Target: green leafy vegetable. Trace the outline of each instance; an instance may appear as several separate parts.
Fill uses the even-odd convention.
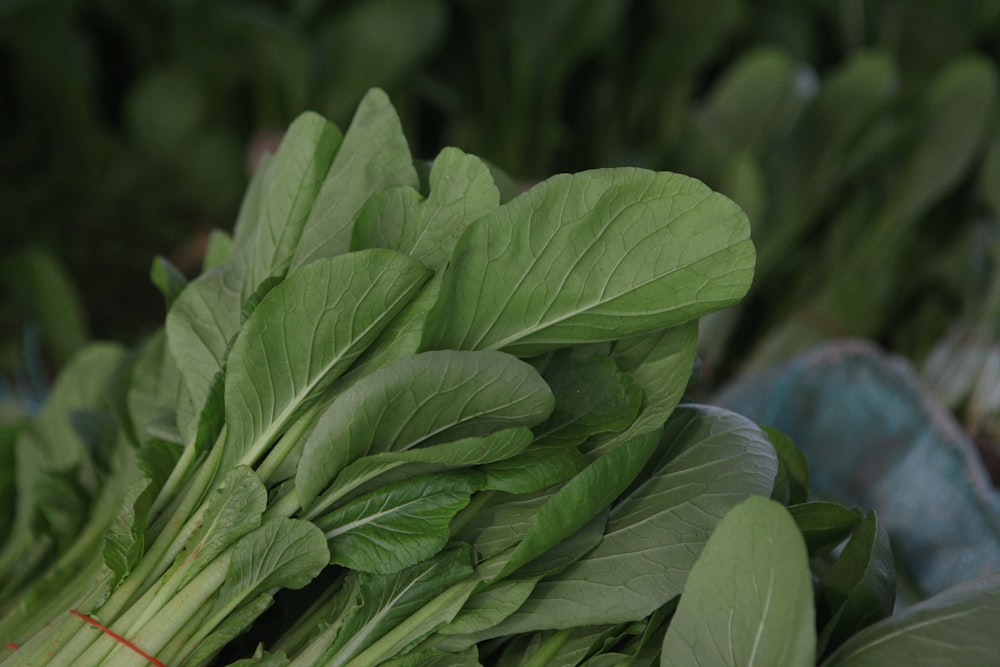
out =
[[[661,666],[746,665],[786,665],[790,667],[810,667],[815,664],[816,642],[811,582],[804,543],[794,523],[783,508],[775,502],[761,498],[750,498],[732,509],[719,523],[691,571],[678,607],[664,638]]]

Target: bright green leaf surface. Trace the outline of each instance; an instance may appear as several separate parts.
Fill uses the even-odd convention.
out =
[[[399,120],[383,90],[373,89],[362,100],[335,156],[304,225],[292,262],[292,268],[300,267],[319,258],[336,256],[349,250],[352,226],[358,213],[370,196],[386,188],[397,186],[417,186],[417,177]]]
[[[318,516],[323,508],[331,506],[333,502],[375,478],[407,464],[421,464],[441,469],[469,467],[515,458],[531,444],[532,434],[525,426],[502,430],[484,437],[475,437],[398,452],[385,452],[361,458],[343,469],[320,499],[313,504],[307,518]]]
[[[267,163],[259,196],[259,219],[255,226],[255,233],[249,243],[237,245],[234,250],[233,262],[242,276],[241,300],[245,300],[262,283],[269,278],[286,274],[298,245],[307,219],[342,140],[340,130],[313,111],[300,114],[289,127],[277,151]]]
[[[249,467],[240,466],[232,469],[224,478],[220,487],[215,490],[207,500],[204,521],[190,539],[190,545],[185,562],[188,572],[184,580],[189,580],[238,539],[260,526],[262,516],[267,504],[267,492],[262,482]]]
[[[465,472],[454,474],[435,474],[420,477],[378,489],[353,501],[315,521],[327,536],[331,562],[359,571],[390,574],[434,556],[448,541],[451,521],[455,514],[467,505],[471,495],[482,482],[482,475]]]
[[[354,227],[351,249],[378,247],[393,249],[408,254],[435,270],[442,268],[447,262],[458,239],[470,223],[499,206],[499,193],[488,168],[479,158],[450,147],[442,150],[435,160],[430,175],[430,193],[425,201],[414,188],[404,187],[382,191],[371,198],[362,210]]]
[[[233,599],[245,599],[273,588],[283,588],[298,589],[310,582],[329,561],[326,542],[319,530],[309,522],[280,518],[268,521],[252,532],[246,535],[233,546],[233,557],[225,583],[219,593],[217,605],[227,605]]]
[[[577,445],[593,434],[624,430],[636,419],[642,400],[642,391],[635,381],[617,368],[613,359],[606,356],[575,357],[569,349],[557,353],[545,369],[543,376],[555,396],[555,409],[549,419],[535,429],[536,436],[547,441]]]
[[[623,339],[614,345],[611,356],[621,371],[628,374],[642,389],[643,399],[639,415],[624,432],[597,437],[583,448],[593,455],[600,451],[608,451],[638,434],[661,428],[681,399],[691,376],[696,353],[698,326],[697,321],[658,332]]]
[[[678,607],[664,639],[660,665],[664,667],[753,666],[812,667],[815,663],[816,643],[811,579],[805,547],[797,528],[785,509],[773,501],[753,496],[732,509],[719,523],[691,570]]]
[[[414,260],[388,250],[367,250],[317,262],[294,273],[268,293],[246,323],[233,344],[226,373],[225,394],[227,424],[226,449],[228,459],[253,463],[288,426],[292,419],[320,395],[353,362],[395,314],[401,310],[429,276],[429,272]]]
[[[334,667],[343,665],[383,636],[450,586],[472,576],[471,552],[466,548],[457,548],[442,553],[434,558],[391,575],[360,575],[360,600],[346,616],[337,632],[335,639],[324,653],[323,661],[318,663]]]
[[[500,576],[508,574],[529,562],[571,535],[581,528],[626,489],[653,454],[659,440],[659,432],[652,432],[635,438],[594,461],[552,495],[539,509],[523,538],[508,560]]]
[[[531,366],[505,353],[440,351],[420,354],[383,368],[358,382],[337,397],[325,411],[306,443],[296,476],[296,485],[302,507],[306,508],[342,469],[360,456],[387,451],[401,451],[423,443],[484,435],[505,428],[536,425],[552,411],[552,396],[542,379]]]
[[[844,643],[835,653],[822,663],[822,667],[897,667],[904,664],[925,667],[991,667],[997,663],[997,628],[1000,621],[1000,576],[995,575],[960,585],[904,610],[859,632]]]
[[[487,476],[484,488],[509,493],[533,493],[568,480],[587,467],[589,460],[572,446],[536,444],[522,453],[508,459],[486,466],[484,470]]]
[[[729,510],[750,495],[769,495],[777,467],[772,445],[752,422],[727,411],[705,406],[692,406],[679,409],[665,428],[662,459],[649,478],[613,505],[603,542],[556,577],[540,581],[529,601],[513,616],[494,630],[498,634],[581,625],[626,622],[643,618],[682,592],[689,570],[715,526]]]
[[[200,413],[207,400],[214,377],[222,369],[223,359],[230,341],[240,329],[240,314],[242,306],[238,273],[228,267],[224,266],[201,276],[189,284],[174,302],[166,318],[167,344],[188,389],[196,414]]]
[[[525,355],[578,343],[611,340],[673,326],[737,301],[748,290],[755,259],[746,218],[736,205],[694,180],[680,175],[619,168],[553,177],[473,223],[459,241],[442,286],[441,298],[428,323],[423,349],[504,349]]]

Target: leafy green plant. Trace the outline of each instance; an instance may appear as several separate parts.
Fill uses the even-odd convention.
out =
[[[788,440],[720,408],[680,403],[693,370],[698,317],[736,302],[749,288],[755,256],[746,216],[734,203],[687,176],[627,168],[558,175],[513,198],[503,195],[494,169],[457,149],[444,149],[421,181],[396,115],[382,90],[366,94],[346,133],[312,112],[299,117],[250,183],[232,238],[216,234],[204,273],[189,282],[161,258],[152,272],[169,305],[165,325],[137,350],[94,344],[77,357],[38,419],[17,438],[17,513],[0,564],[12,601],[0,623],[9,652],[3,665],[203,665],[231,659],[242,665],[704,664],[721,650],[737,665],[765,655],[805,666],[848,645],[861,629],[876,634],[892,606],[894,575],[885,533],[874,518],[828,503],[809,503],[805,462]],[[976,603],[995,619],[992,581],[965,595],[943,599],[941,609]],[[218,656],[254,623],[267,637],[250,657]],[[295,588],[307,602],[285,623],[266,615],[269,608]],[[940,643],[935,656],[967,656]]]

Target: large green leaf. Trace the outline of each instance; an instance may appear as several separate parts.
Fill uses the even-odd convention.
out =
[[[300,267],[316,259],[335,256],[345,252],[349,249],[353,224],[360,209],[373,194],[390,187],[399,186],[417,187],[418,179],[399,120],[386,95],[382,90],[372,89],[362,100],[335,156],[304,225],[292,262],[292,268]]]
[[[806,542],[810,557],[822,556],[844,542],[862,520],[861,513],[833,502],[817,501],[793,505],[788,508]]]
[[[219,554],[245,535],[259,527],[267,504],[267,492],[262,482],[248,466],[238,466],[229,471],[220,484],[206,500],[203,518],[198,528],[189,539],[188,547],[181,563],[188,570],[184,580],[188,581],[204,567],[217,558]]]
[[[804,543],[794,522],[782,506],[766,498],[751,497],[731,510],[719,523],[691,570],[676,612],[665,635],[660,663],[662,667],[754,666],[811,667],[815,664],[816,643],[811,577]]]
[[[555,409],[549,419],[535,429],[537,436],[545,441],[578,445],[593,434],[624,430],[636,419],[643,398],[641,388],[632,378],[619,370],[611,357],[599,355],[581,357],[574,355],[571,350],[564,350],[556,353],[542,374],[555,396]]]
[[[193,404],[194,414],[200,414],[208,399],[214,378],[222,370],[223,360],[229,344],[241,327],[240,315],[242,306],[240,278],[238,272],[228,266],[224,265],[191,281],[176,299],[167,315],[165,325],[168,348],[184,381]]]
[[[643,618],[682,592],[689,571],[716,524],[730,509],[751,495],[769,495],[777,469],[774,451],[764,434],[751,421],[721,409],[705,406],[690,406],[677,410],[664,431],[663,453],[652,474],[613,505],[603,542],[559,575],[540,581],[531,597],[518,612],[493,630],[496,635],[593,624],[628,622]]]
[[[296,487],[302,507],[306,509],[343,468],[359,457],[372,453],[405,450],[422,443],[428,444],[465,437],[486,435],[497,430],[518,426],[532,426],[549,416],[553,402],[551,392],[534,369],[524,362],[501,352],[438,351],[419,354],[381,369],[362,379],[338,396],[323,413],[305,445],[296,476]]]
[[[319,515],[337,501],[374,479],[407,465],[419,466],[423,469],[438,469],[461,468],[487,464],[497,461],[513,461],[532,443],[532,432],[524,426],[501,430],[484,437],[472,437],[398,452],[394,451],[375,454],[358,459],[344,468],[320,498],[312,504],[305,518],[311,519]]]
[[[266,165],[260,191],[253,194],[258,198],[258,218],[253,226],[253,236],[244,243],[241,237],[233,249],[232,263],[242,277],[241,302],[246,300],[263,282],[274,276],[283,276],[287,272],[300,240],[306,220],[342,141],[342,135],[335,126],[314,112],[305,112],[291,123],[277,151]]]
[[[366,250],[318,262],[293,273],[265,297],[246,322],[234,342],[226,369],[225,398],[227,424],[225,447],[228,461],[255,462],[304,408],[314,401],[360,354],[416,293],[431,273],[416,261],[389,250]]]
[[[488,168],[479,158],[451,147],[443,149],[435,160],[430,175],[430,194],[424,200],[416,189],[408,187],[391,188],[374,195],[361,211],[353,230],[352,249],[382,247],[404,252],[436,270],[446,264],[458,239],[470,223],[499,206],[499,193]]]
[[[359,571],[389,574],[434,556],[448,541],[452,518],[469,503],[470,496],[482,483],[482,474],[464,471],[459,473],[427,475],[379,488],[314,521],[324,532],[329,544],[331,562]]]
[[[957,586],[900,612],[859,632],[849,639],[832,655],[822,663],[822,667],[896,667],[902,664],[926,667],[949,667],[956,664],[965,667],[989,667],[997,663],[997,628],[1000,621],[1000,574]]]
[[[397,628],[401,623],[450,587],[472,576],[472,555],[467,546],[443,552],[434,558],[391,575],[360,574],[356,597],[359,599],[333,628],[336,633],[327,647],[311,647],[312,654],[321,659],[315,663],[335,667],[341,666]],[[428,631],[439,623],[450,621],[455,611],[448,610],[450,614],[427,627]],[[322,635],[316,639],[322,641]]]
[[[865,627],[892,614],[896,590],[896,575],[889,537],[884,528],[880,527],[873,511],[854,529],[852,537],[830,569],[820,578],[818,591],[831,615],[820,636],[820,654],[826,654]]]
[[[619,369],[630,376],[640,387],[643,395],[639,414],[629,427],[622,432],[599,435],[584,446],[592,455],[602,451],[608,451],[635,436],[651,430],[661,428],[681,399],[691,377],[695,359],[699,323],[695,321],[679,326],[652,333],[627,338],[619,341],[614,345],[611,355]]]
[[[498,577],[504,576],[518,569],[579,530],[628,487],[655,451],[660,435],[658,430],[635,438],[606,454],[598,458],[554,493],[539,509],[517,547],[512,552]]]
[[[444,279],[440,300],[432,312],[425,332],[424,349],[506,349],[522,356],[577,343],[613,340],[679,324],[737,301],[748,289],[755,260],[746,217],[735,204],[696,181],[680,175],[632,169],[614,169],[555,176],[474,222],[460,239]]]

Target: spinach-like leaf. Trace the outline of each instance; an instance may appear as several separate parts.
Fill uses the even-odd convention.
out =
[[[343,468],[359,457],[372,453],[404,450],[423,443],[485,435],[497,430],[518,426],[533,426],[548,416],[552,409],[552,395],[542,379],[531,366],[507,354],[496,352],[439,351],[419,354],[381,369],[364,378],[339,395],[324,412],[306,443],[296,474],[296,487],[303,508],[307,508]]]
[[[679,324],[738,300],[748,289],[755,259],[746,217],[734,203],[689,177],[634,169],[616,169],[555,176],[472,223],[460,240],[446,273],[438,306],[430,313],[423,349],[505,349],[524,357],[576,343],[613,340]]]
[[[364,650],[396,629],[398,625],[451,586],[472,577],[472,556],[468,547],[460,547],[443,552],[434,558],[391,575],[358,574],[358,599],[337,624],[331,627],[336,634],[331,640],[319,634],[313,646],[307,649],[322,659],[315,663],[336,667],[346,664]],[[456,611],[448,611],[441,622],[447,622]]]
[[[895,600],[896,576],[891,546],[885,529],[879,526],[874,512],[869,512],[866,518],[855,528],[851,539],[832,566],[820,579],[818,592],[832,616],[826,624],[820,636],[820,653],[825,654],[865,627],[891,615]]]
[[[332,257],[348,251],[354,222],[363,205],[375,193],[394,186],[417,186],[418,180],[399,120],[384,91],[373,88],[362,100],[333,160],[302,229],[291,265],[294,269],[322,257]]]
[[[997,620],[1000,616],[1000,574],[957,586],[902,611],[859,632],[842,644],[837,651],[822,663],[822,667],[896,667],[901,664],[936,665],[944,666],[959,664],[970,667],[987,667],[997,662]]]
[[[603,542],[560,574],[539,582],[530,598],[518,612],[492,630],[493,636],[544,629],[636,621],[648,615],[682,592],[689,570],[720,518],[750,495],[769,495],[777,469],[774,450],[764,435],[751,421],[721,409],[705,406],[689,406],[678,410],[667,424],[662,442],[666,450],[652,475],[613,504]]]
[[[653,432],[635,438],[596,460],[554,493],[539,509],[520,542],[509,556],[498,578],[513,572],[548,550],[580,529],[626,489],[656,450],[660,432]]]
[[[787,435],[775,429],[763,426],[763,430],[774,447],[777,455],[779,466],[774,489],[771,497],[785,504],[801,504],[807,502],[810,488],[808,465],[804,455]]]
[[[467,505],[472,494],[482,483],[483,476],[471,470],[457,473],[427,475],[384,487],[365,495],[314,521],[324,532],[329,544],[331,562],[363,572],[390,574],[434,556],[448,542],[451,519]]]
[[[636,435],[661,428],[681,399],[690,379],[695,359],[698,330],[698,322],[694,321],[662,331],[626,338],[615,343],[611,355],[619,369],[630,376],[641,388],[643,396],[639,414],[624,432],[599,435],[581,447],[589,454],[594,455],[612,449]]]
[[[860,512],[846,508],[836,503],[820,501],[789,506],[789,511],[799,528],[806,542],[810,557],[821,556],[829,552],[842,543],[862,520]]]
[[[288,271],[308,217],[328,171],[342,141],[341,133],[334,125],[313,112],[306,112],[297,117],[289,127],[277,151],[268,162],[259,194],[258,220],[254,224],[252,238],[234,245],[232,262],[241,275],[241,304],[268,278],[284,276]]]
[[[774,501],[759,497],[751,497],[729,511],[719,523],[691,570],[676,612],[664,637],[660,664],[664,667],[688,667],[773,665],[787,667],[812,667],[815,663],[816,643],[811,579],[805,545],[795,525],[784,508]]]
[[[253,463],[309,404],[332,384],[415,294],[431,273],[416,261],[396,252],[378,249],[351,253],[313,264],[295,272],[268,293],[248,319],[233,344],[226,370],[225,399],[227,422],[225,449],[228,460]]]
[[[458,239],[470,223],[499,206],[499,193],[488,168],[479,158],[450,147],[442,150],[435,160],[430,175],[430,193],[426,200],[412,187],[401,187],[385,190],[373,196],[361,211],[353,228],[352,249],[379,247],[392,249],[408,254],[435,270],[442,268],[447,262]]]
[[[558,352],[544,370],[543,376],[555,396],[555,409],[549,419],[535,429],[536,435],[545,441],[578,445],[595,433],[624,430],[636,419],[642,400],[642,390],[633,379],[619,370],[612,359],[606,356],[576,357],[570,349]]]
[[[400,452],[385,452],[360,458],[343,469],[322,496],[312,504],[306,518],[314,518],[337,501],[373,479],[406,465],[422,465],[426,468],[439,469],[459,468],[487,464],[497,461],[516,460],[518,455],[531,445],[532,435],[527,427],[515,427],[502,430],[484,437],[471,437],[445,443],[416,448]]]

